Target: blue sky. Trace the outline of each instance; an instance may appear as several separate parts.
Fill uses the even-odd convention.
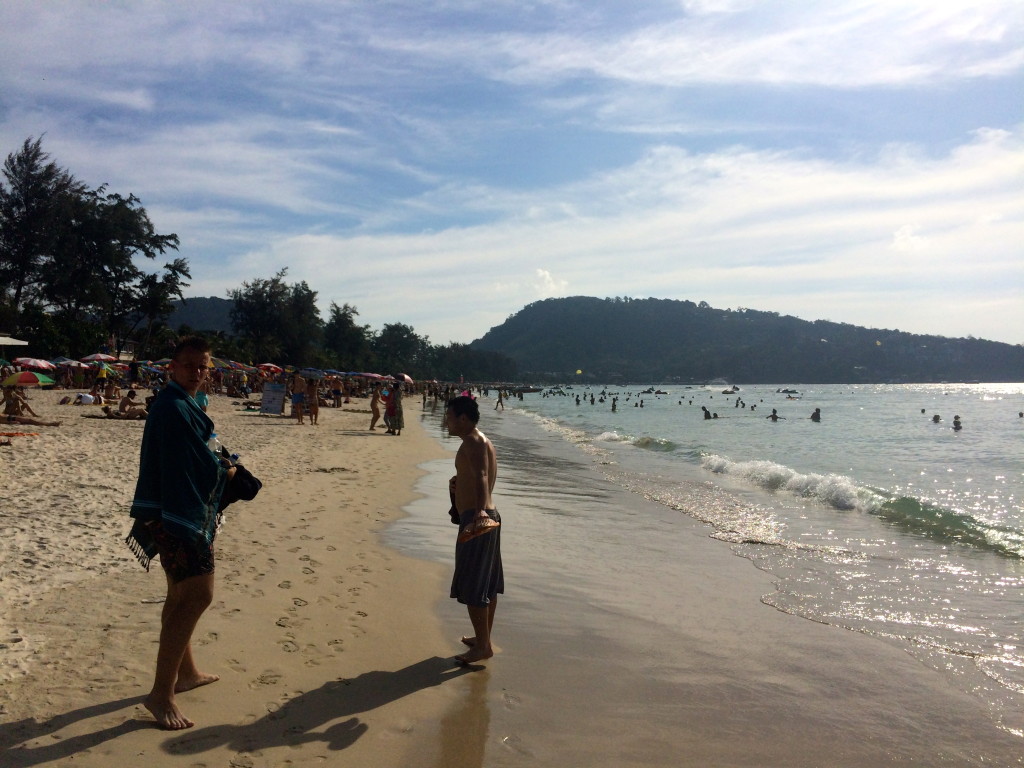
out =
[[[187,296],[218,295],[287,266],[289,282],[304,280],[317,292],[325,315],[331,301],[354,304],[367,325],[404,322],[436,343],[472,341],[533,300],[574,295],[684,299],[881,328],[1024,343],[1024,4],[1020,0],[959,2],[847,2],[544,0],[150,2],[3,0],[0,17],[0,154],[10,154],[29,136],[44,135],[44,149],[83,181],[140,197],[160,233],[177,233],[194,275]]]

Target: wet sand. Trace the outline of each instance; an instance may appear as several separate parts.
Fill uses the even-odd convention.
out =
[[[498,415],[484,405],[482,427],[497,444],[500,468],[495,500],[502,515],[507,595],[501,600],[493,636],[502,651],[485,674],[473,679],[482,702],[473,712],[487,733],[474,766],[741,766],[1020,765],[1024,740],[998,727],[983,703],[955,685],[958,667],[971,661],[950,657],[943,672],[923,664],[896,643],[787,615],[761,602],[774,591],[772,580],[702,523],[609,482],[588,454],[510,413]],[[450,557],[451,533],[437,526],[449,461],[426,464],[431,473],[417,484],[422,496],[409,505],[410,516],[394,524],[386,539],[398,548],[445,564]],[[438,606],[447,626],[463,627],[463,612],[447,601]],[[696,484],[690,495],[704,505],[722,503],[710,485]]]

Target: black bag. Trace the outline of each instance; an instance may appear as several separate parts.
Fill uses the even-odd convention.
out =
[[[229,505],[240,500],[253,500],[262,487],[262,482],[250,472],[242,464],[234,464],[235,472],[222,493],[219,508],[221,512]]]

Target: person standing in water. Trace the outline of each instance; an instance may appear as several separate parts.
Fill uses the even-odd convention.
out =
[[[494,505],[492,494],[497,474],[497,460],[493,443],[478,429],[479,408],[475,399],[460,395],[450,401],[446,409],[446,424],[450,434],[461,438],[462,443],[455,457],[456,474],[449,483],[453,521],[457,518],[459,526],[455,555],[455,570],[449,596],[466,605],[474,633],[473,637],[463,637],[462,641],[470,650],[455,657],[458,662],[468,664],[491,658],[494,654],[491,638],[498,594],[504,593],[503,570],[500,549],[501,519]]]

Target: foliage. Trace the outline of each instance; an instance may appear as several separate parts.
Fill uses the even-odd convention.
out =
[[[746,309],[715,309],[704,303],[657,299],[607,299],[573,297],[533,302],[471,345],[476,350],[492,350],[508,355],[531,372],[527,379],[548,373],[553,379],[575,378],[575,370],[583,370],[585,378],[596,381],[706,381],[719,378],[743,383],[844,383],[900,381],[1019,381],[1024,379],[1024,347],[974,339],[954,339],[859,327],[827,321],[808,322],[794,317]]]
[[[306,365],[319,345],[323,324],[316,303],[316,294],[304,281],[290,286],[284,282],[288,268],[282,268],[272,279],[257,278],[228,293],[234,303],[231,312],[232,326],[236,336],[241,340],[250,358],[256,363],[274,361],[284,364]]]
[[[28,337],[39,354],[83,354],[97,349],[106,339],[115,339],[119,346],[145,320],[148,340],[154,324],[168,313],[169,299],[180,295],[189,277],[187,260],[179,258],[164,265],[164,272],[148,273],[137,267],[137,259],[152,259],[179,246],[177,235],[158,235],[138,197],[108,192],[105,185],[93,190],[53,162],[42,148],[41,139],[29,139],[5,160],[0,193],[0,313],[17,332]]]
[[[374,334],[368,325],[359,325],[354,322],[359,310],[347,303],[340,307],[333,301],[330,306],[330,316],[324,328],[324,347],[332,364],[325,366],[348,371],[368,371],[376,367],[372,344]]]

